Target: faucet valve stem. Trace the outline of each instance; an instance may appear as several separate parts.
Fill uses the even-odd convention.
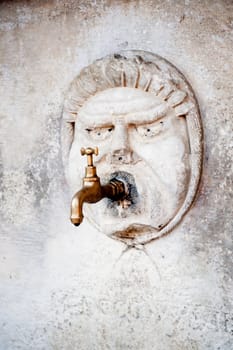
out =
[[[82,147],[80,151],[82,156],[85,155],[87,155],[87,165],[89,166],[93,166],[93,155],[98,155],[98,147],[91,148],[91,147],[86,148]]]

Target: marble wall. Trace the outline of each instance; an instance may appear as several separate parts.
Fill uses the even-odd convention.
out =
[[[232,244],[233,170],[232,166],[233,148],[232,132],[233,86],[232,56],[233,42],[233,3],[229,0],[203,1],[187,0],[169,1],[151,0],[48,1],[34,0],[20,1],[2,1],[0,5],[1,55],[0,62],[1,90],[0,120],[1,170],[0,290],[0,350],[31,349],[123,350],[127,349],[142,350],[229,350],[233,347]],[[197,199],[182,222],[168,235],[150,243],[132,248],[97,231],[86,221],[78,229],[69,223],[70,193],[65,178],[61,159],[60,126],[64,97],[70,83],[83,67],[102,57],[120,50],[145,50],[161,55],[175,65],[186,77],[192,86],[198,99],[204,128],[205,150],[202,179]]]

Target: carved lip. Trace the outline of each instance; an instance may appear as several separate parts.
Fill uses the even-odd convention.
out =
[[[132,224],[126,229],[117,231],[113,233],[112,237],[118,238],[121,239],[135,239],[135,237],[139,236],[143,236],[144,234],[153,233],[158,233],[159,231],[160,230],[155,227],[153,227],[149,225],[141,224]]]

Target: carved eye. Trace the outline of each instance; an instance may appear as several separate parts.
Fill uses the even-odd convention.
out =
[[[109,137],[112,133],[114,129],[114,127],[112,126],[109,126],[105,127],[89,128],[85,129],[86,131],[93,140],[100,140],[98,141],[104,140]]]
[[[148,124],[140,125],[136,126],[136,130],[141,137],[146,138],[150,138],[155,136],[162,132],[162,131],[164,127],[164,122],[162,121],[156,121],[156,122]]]

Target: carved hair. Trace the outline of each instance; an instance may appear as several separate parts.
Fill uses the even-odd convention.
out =
[[[181,219],[193,202],[198,186],[200,178],[202,163],[202,129],[199,110],[194,94],[190,86],[182,74],[170,63],[161,57],[148,52],[131,50],[110,55],[98,60],[81,70],[80,74],[74,79],[70,86],[65,99],[62,122],[62,133],[61,131],[63,161],[65,168],[68,160],[69,151],[73,141],[75,121],[78,117],[79,110],[88,99],[97,93],[113,87],[131,87],[147,91],[161,97],[165,101],[175,110],[176,116],[181,116],[186,117],[187,127],[190,145],[190,151],[191,177],[188,192],[185,201],[177,214],[160,232],[160,236],[170,231]],[[147,239],[143,236],[137,238],[137,240],[146,241],[154,238],[153,233],[147,235]]]

